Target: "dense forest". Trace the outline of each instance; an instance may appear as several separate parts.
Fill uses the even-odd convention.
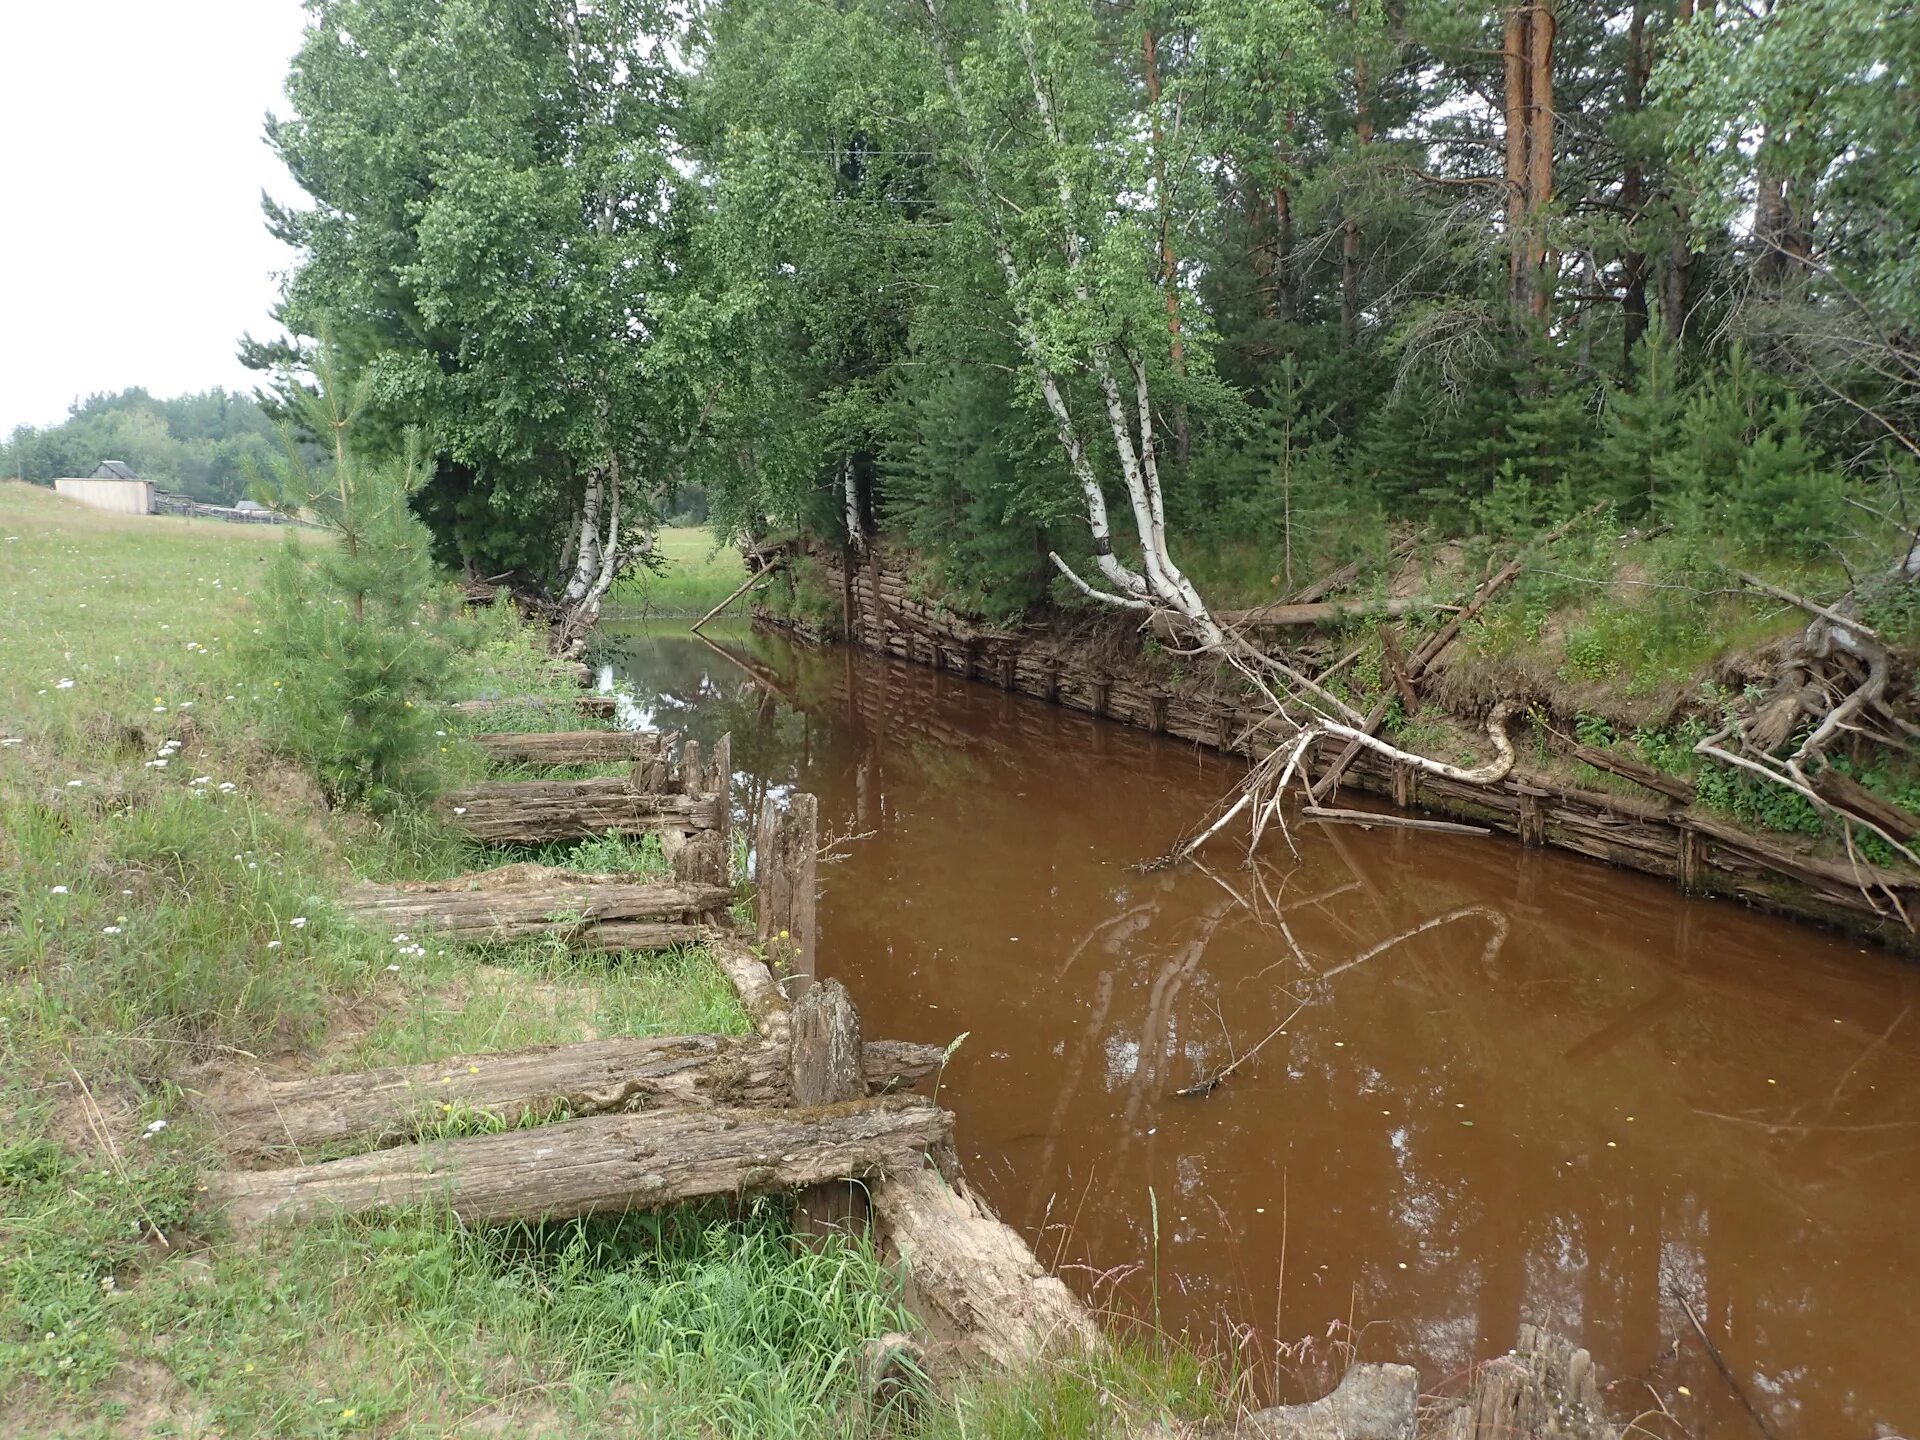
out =
[[[953,595],[990,614],[1097,598],[1204,618],[1207,605],[1282,593],[1336,559],[1385,550],[1397,525],[1431,536],[1512,534],[1603,502],[1620,524],[1669,537],[1656,562],[1684,576],[1731,559],[1882,568],[1898,557],[1920,442],[1920,189],[1912,136],[1920,35],[1887,0],[1809,0],[1720,8],[1697,0],[1559,0],[1501,8],[1352,0],[1093,4],[1083,0],[730,0],[689,10],[640,0],[498,6],[471,0],[319,0],[271,138],[314,203],[269,218],[303,253],[282,310],[295,336],[326,337],[371,374],[385,424],[425,426],[438,458],[421,506],[449,559],[490,574],[512,568],[577,600],[602,592],[683,483],[702,482],[722,527],[911,546]]]
[[[88,476],[103,459],[123,460],[143,479],[207,503],[230,504],[247,494],[253,479],[280,446],[274,423],[253,397],[216,388],[161,401],[140,388],[91,396],[73,406],[67,420],[45,429],[20,425],[0,447],[0,475],[46,485],[61,476]]]

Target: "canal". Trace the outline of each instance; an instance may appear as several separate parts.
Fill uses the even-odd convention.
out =
[[[1250,865],[1231,841],[1215,846],[1204,867],[1139,868],[1203,819],[1241,769],[1211,752],[849,649],[811,652],[741,627],[699,637],[608,625],[613,677],[647,722],[705,740],[731,731],[739,808],[794,787],[817,793],[834,858],[822,867],[820,970],[847,983],[871,1036],[961,1044],[939,1082],[972,1180],[1096,1307],[1144,1318],[1236,1355],[1266,1394],[1292,1401],[1326,1386],[1349,1354],[1418,1364],[1427,1389],[1455,1384],[1472,1361],[1506,1351],[1523,1319],[1564,1332],[1594,1351],[1619,1416],[1670,1410],[1651,1434],[1760,1435],[1750,1404],[1778,1436],[1909,1435],[1920,1429],[1920,1243],[1910,1211],[1920,1176],[1920,973],[1854,942],[1717,901],[1683,899],[1666,883],[1508,841],[1299,823]],[[1210,1093],[1181,1095],[1245,1057]],[[1736,1380],[1719,1373],[1700,1331],[1719,1349]]]

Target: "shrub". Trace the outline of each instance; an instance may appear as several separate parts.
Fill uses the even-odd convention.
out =
[[[330,801],[383,809],[430,792],[435,787],[437,702],[443,698],[456,655],[456,631],[429,553],[429,536],[410,505],[431,474],[418,434],[410,434],[400,455],[371,460],[355,450],[352,423],[366,396],[365,381],[346,388],[325,356],[316,364],[317,391],[296,390],[299,417],[329,445],[330,475],[313,472],[291,440],[276,468],[280,484],[272,502],[284,510],[312,516],[333,533],[337,543],[308,545],[295,530],[270,566],[259,605],[260,631],[249,656],[267,700],[263,727],[271,744],[310,767]]]

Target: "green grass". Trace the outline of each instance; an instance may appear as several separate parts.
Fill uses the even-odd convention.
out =
[[[855,1400],[855,1357],[863,1339],[910,1325],[892,1272],[859,1244],[795,1247],[781,1202],[539,1227],[468,1228],[426,1211],[232,1237],[193,1208],[204,1174],[222,1162],[191,1097],[231,1068],[265,1061],[284,1073],[338,1071],[621,1033],[745,1032],[746,1019],[719,968],[697,947],[654,955],[580,956],[548,943],[476,948],[419,938],[421,953],[345,921],[332,900],[355,876],[420,877],[526,857],[583,869],[659,873],[658,844],[607,838],[518,855],[482,851],[425,815],[326,814],[314,784],[256,743],[254,720],[274,688],[246,673],[229,647],[251,628],[246,596],[277,536],[249,528],[101,516],[41,491],[0,484],[0,738],[0,824],[0,1433],[45,1436],[757,1436],[1017,1437],[1086,1434],[1106,1417],[1209,1413],[1221,1404],[1207,1368],[1170,1343],[949,1386],[913,1417],[869,1417]],[[502,611],[471,658],[476,692],[574,694]],[[448,719],[448,778],[479,774],[485,762]],[[459,1115],[455,1129],[485,1130],[488,1116]]]
[[[736,550],[718,539],[706,527],[669,527],[657,532],[657,552],[663,563],[659,572],[638,568],[617,582],[611,596],[615,608],[665,617],[700,617],[746,580],[745,562]]]

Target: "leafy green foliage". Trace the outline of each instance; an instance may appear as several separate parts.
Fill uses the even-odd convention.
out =
[[[429,476],[418,437],[409,435],[402,455],[372,461],[358,450],[351,429],[366,400],[368,380],[347,383],[323,355],[317,391],[299,393],[299,412],[309,431],[326,437],[332,463],[328,474],[316,473],[291,446],[277,468],[278,504],[315,514],[338,543],[310,546],[293,530],[266,575],[253,660],[269,691],[261,719],[272,742],[307,764],[332,800],[384,809],[429,792],[436,784],[438,709],[455,670],[455,634],[425,529],[409,507]]]

